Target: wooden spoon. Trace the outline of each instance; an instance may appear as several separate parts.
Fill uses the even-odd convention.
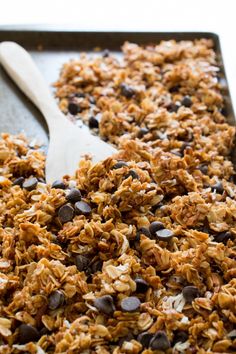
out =
[[[35,105],[42,113],[48,125],[50,138],[48,151],[46,161],[46,181],[50,183],[61,178],[66,174],[73,175],[78,165],[79,160],[86,154],[91,154],[93,162],[97,162],[108,157],[117,152],[115,148],[101,140],[100,138],[91,134],[88,127],[81,122],[81,127],[79,127],[69,121],[59,109],[47,86],[40,72],[33,61],[30,55],[20,46],[16,43],[12,42],[2,42],[0,45],[0,62],[9,75],[24,93]]]

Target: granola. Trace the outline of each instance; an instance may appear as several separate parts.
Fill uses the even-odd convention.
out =
[[[38,146],[32,147],[24,136],[1,135],[0,148],[0,352],[4,354],[89,353],[107,354],[150,353],[236,353],[236,261],[235,238],[236,199],[235,172],[230,157],[234,144],[235,128],[227,124],[217,58],[210,40],[202,39],[194,41],[164,41],[159,44],[143,47],[130,43],[124,43],[122,60],[108,53],[90,58],[84,53],[80,58],[65,64],[55,86],[60,109],[76,122],[82,118],[98,135],[119,147],[119,159],[109,158],[96,164],[87,159],[82,160],[74,176],[67,176],[51,185],[45,183],[44,176],[45,155]]]

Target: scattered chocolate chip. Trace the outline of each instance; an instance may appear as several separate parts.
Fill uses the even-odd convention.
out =
[[[171,86],[173,87],[169,88],[169,92],[171,93],[175,93],[179,91],[180,87],[179,85],[174,85],[176,86]]]
[[[135,170],[131,169],[125,177],[125,178],[129,178],[131,175],[132,179],[139,179],[139,176]]]
[[[197,287],[193,286],[187,286],[183,288],[182,292],[183,296],[187,302],[191,303],[195,298],[199,297],[199,291]]]
[[[115,306],[113,300],[113,298],[109,295],[104,295],[104,296],[97,298],[94,301],[94,305],[97,309],[105,314],[110,315],[112,315],[115,310]]]
[[[130,296],[132,297],[127,297],[122,300],[121,303],[121,307],[122,311],[129,312],[134,312],[138,310],[141,304],[140,300],[136,297],[134,296]]]
[[[181,106],[180,103],[176,102],[177,103],[171,103],[167,108],[170,113],[174,112],[176,113]]]
[[[130,98],[134,96],[135,92],[132,87],[128,86],[128,85],[124,83],[120,85],[121,90],[121,94],[127,98]]]
[[[116,169],[118,169],[124,167],[128,167],[128,164],[124,161],[119,161],[111,168]]]
[[[220,113],[224,116],[227,117],[228,113],[227,109],[225,106],[220,109],[219,108]]]
[[[184,142],[181,147],[180,150],[180,151],[183,157],[184,154],[184,151],[187,149],[191,148],[191,144],[186,142]]]
[[[87,256],[81,255],[77,255],[75,258],[75,263],[77,267],[77,268],[79,271],[83,271],[87,269],[89,265],[90,261],[90,260]]]
[[[64,189],[62,190],[66,189],[66,184],[62,181],[58,180],[52,183],[52,188],[57,189]]]
[[[35,189],[38,183],[38,182],[37,178],[33,177],[31,178],[30,178],[24,181],[22,185],[22,187],[28,191],[31,191]]]
[[[204,174],[206,175],[208,172],[208,165],[206,164],[200,164],[199,166],[199,170]]]
[[[80,92],[82,93],[77,93],[76,92],[75,97],[80,98],[85,98],[86,97],[85,93]]]
[[[99,123],[97,119],[95,118],[97,117],[91,116],[88,121],[88,124],[90,129],[97,128],[99,127]]]
[[[74,209],[70,204],[66,204],[62,206],[61,206],[58,212],[58,216],[61,222],[64,223],[65,223],[72,220],[74,216]]]
[[[144,348],[148,348],[150,344],[150,342],[153,338],[155,336],[151,333],[147,332],[142,332],[144,333],[139,334],[137,338],[137,341],[141,343]]]
[[[75,202],[80,201],[82,196],[81,197],[81,193],[80,190],[76,188],[72,188],[66,196],[66,198],[69,202],[73,203],[77,203]]]
[[[187,332],[180,330],[179,330],[174,333],[173,344],[175,344],[179,342],[183,342],[182,343],[188,340],[189,336]]]
[[[44,327],[38,332],[40,333],[40,337],[44,335],[46,335],[50,334],[50,331],[45,327]]]
[[[103,262],[102,260],[98,260],[94,262],[91,264],[91,272],[94,273],[95,273],[102,270]]]
[[[77,214],[81,214],[86,216],[90,214],[91,212],[91,208],[89,204],[83,201],[79,201],[75,203],[75,210]]]
[[[138,231],[139,235],[143,234],[148,237],[150,238],[151,236],[149,229],[144,227],[141,227]]]
[[[150,230],[151,235],[156,236],[156,232],[159,230],[164,229],[164,225],[163,223],[158,221],[155,221],[151,223],[149,227],[149,232]]]
[[[105,49],[103,52],[103,56],[104,58],[109,57],[110,53],[108,49]]]
[[[141,127],[139,131],[138,132],[137,137],[140,139],[145,135],[149,133],[149,129],[144,127],[142,129]]]
[[[75,115],[81,111],[81,110],[78,104],[74,102],[70,102],[68,105],[68,110],[70,114]]]
[[[12,185],[15,186],[15,185],[19,185],[21,188],[25,179],[23,178],[25,177],[20,177],[14,180]]]
[[[40,335],[37,329],[34,327],[30,325],[26,324],[21,324],[19,327],[19,339],[18,339],[20,344],[25,344],[31,342],[37,342],[40,337]]]
[[[136,287],[136,292],[139,293],[144,293],[148,290],[149,286],[149,284],[142,278],[137,278],[135,279]]]
[[[128,333],[127,336],[125,336],[119,339],[118,344],[121,348],[122,345],[125,341],[128,342],[132,340],[133,338],[134,340],[134,335],[132,333]]]
[[[189,96],[186,96],[182,99],[181,103],[182,105],[189,108],[190,106],[191,108],[192,102],[192,101],[190,97]]]
[[[211,187],[211,188],[213,192],[216,191],[216,193],[221,194],[224,192],[223,184],[220,182],[218,182],[212,186]]]
[[[155,235],[158,240],[167,242],[171,240],[174,235],[172,231],[168,229],[162,229],[157,231],[156,231]]]
[[[163,331],[157,331],[156,333],[150,342],[150,345],[151,349],[156,350],[163,350],[163,351],[168,349],[171,347],[170,342],[165,332]]]
[[[64,294],[61,291],[57,290],[56,290],[51,293],[49,298],[48,305],[49,309],[54,310],[58,308],[64,304],[65,298]]]
[[[227,243],[227,242],[232,236],[231,232],[227,231],[226,232],[222,232],[214,236],[214,240],[219,243],[221,242],[223,243]]]

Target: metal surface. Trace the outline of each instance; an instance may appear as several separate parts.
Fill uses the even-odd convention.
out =
[[[226,82],[224,93],[228,123],[235,126],[235,118],[224,68],[221,50],[218,36],[213,33],[197,32],[177,32],[163,33],[137,32],[133,33],[129,32],[86,32],[47,30],[18,30],[0,29],[0,41],[15,41],[21,45],[30,52],[49,85],[56,81],[62,64],[72,58],[78,57],[81,52],[85,51],[92,55],[95,55],[93,50],[96,46],[102,49],[108,49],[112,52],[119,54],[121,45],[126,41],[130,41],[140,44],[157,43],[162,40],[174,39],[179,40],[192,40],[198,38],[209,38],[213,39],[221,70],[221,76]],[[20,91],[0,67],[0,132],[18,133],[23,132],[28,136],[46,144],[48,140],[48,130],[45,122],[41,115],[33,105]]]

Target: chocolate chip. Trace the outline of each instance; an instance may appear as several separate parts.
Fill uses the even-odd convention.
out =
[[[87,257],[83,255],[77,255],[75,258],[75,263],[77,267],[77,268],[79,271],[83,271],[87,269],[89,265],[90,261],[91,260]]]
[[[131,169],[125,177],[125,178],[129,178],[131,175],[132,179],[139,179],[139,176],[135,170]]]
[[[144,333],[139,334],[137,338],[137,341],[141,343],[144,348],[148,348],[150,344],[150,342],[153,338],[155,336],[151,333],[147,332],[142,332]]]
[[[170,106],[169,104],[167,108],[170,113],[174,112],[176,113],[181,106],[180,103],[176,102],[177,103],[171,103]]]
[[[74,102],[70,102],[68,105],[68,110],[70,114],[75,115],[81,111],[78,104]]]
[[[62,190],[66,189],[66,185],[63,181],[57,180],[52,183],[52,188],[57,189],[64,189]]]
[[[19,327],[19,339],[18,339],[20,344],[25,344],[30,342],[34,342],[38,341],[38,340],[40,336],[38,330],[34,327],[30,325],[26,324],[21,324]]]
[[[179,91],[180,87],[179,85],[174,85],[176,86],[171,86],[173,87],[169,88],[169,92],[171,93],[175,93]]]
[[[85,93],[79,92],[80,93],[76,93],[74,96],[78,98],[85,98],[86,97]]]
[[[102,260],[98,260],[94,262],[91,264],[91,272],[94,273],[95,273],[102,270],[103,262]]]
[[[221,194],[224,192],[223,184],[220,182],[218,182],[212,186],[211,187],[211,188],[213,192],[216,191],[216,193]]]
[[[219,243],[221,242],[222,243],[227,243],[227,242],[232,236],[231,232],[227,231],[225,232],[223,232],[218,234],[214,236],[214,241],[215,241]]]
[[[199,291],[197,287],[193,286],[187,286],[183,288],[182,292],[183,296],[187,302],[191,303],[195,298],[199,297]]]
[[[109,295],[104,295],[104,296],[97,298],[94,301],[94,305],[97,309],[105,314],[110,315],[112,315],[115,310],[115,306],[113,300],[113,298]]]
[[[149,227],[149,232],[150,230],[151,235],[156,236],[156,232],[159,230],[164,229],[164,225],[163,223],[158,221],[155,221],[151,223]]]
[[[99,123],[97,119],[95,118],[97,117],[91,116],[88,121],[88,124],[90,129],[97,128],[99,127]]]
[[[66,196],[66,199],[72,203],[76,203],[76,202],[81,200],[81,194],[80,190],[76,188],[72,188]]]
[[[76,214],[81,215],[81,214],[86,216],[90,214],[91,212],[91,208],[89,204],[83,201],[79,201],[75,203],[75,208]]]
[[[187,332],[180,330],[178,331],[177,331],[174,333],[173,344],[175,344],[179,342],[183,342],[182,343],[188,340],[189,336]]]
[[[50,334],[50,331],[45,327],[44,327],[39,331],[40,335],[41,336]]]
[[[156,333],[150,342],[150,345],[151,349],[156,350],[164,350],[162,351],[169,349],[171,345],[170,346],[170,342],[165,332],[163,331],[157,331]]]
[[[168,229],[160,229],[162,230],[158,230],[155,234],[158,240],[167,242],[171,240],[174,235],[172,231]]]
[[[60,291],[58,290],[56,290],[51,293],[49,298],[48,305],[49,309],[54,310],[58,308],[62,305],[64,304],[65,298],[64,294]]]
[[[141,227],[138,231],[139,235],[143,234],[148,237],[150,238],[151,236],[149,229],[144,227]]]
[[[22,187],[28,191],[31,191],[35,189],[38,183],[38,182],[37,178],[33,177],[31,178],[30,178],[24,181],[22,186],[24,186]]]
[[[206,175],[208,172],[208,165],[206,164],[200,164],[199,166],[199,170],[204,174]]]
[[[130,312],[134,312],[138,310],[141,304],[140,300],[136,297],[134,296],[130,296],[132,297],[127,297],[122,300],[121,303],[121,307],[122,311]]]
[[[142,129],[141,127],[139,131],[138,132],[137,137],[140,139],[145,135],[149,133],[149,129],[144,127]]]
[[[15,179],[12,184],[13,186],[18,185],[19,185],[21,188],[25,179],[23,178],[25,177],[20,177],[16,179]]]
[[[184,142],[181,147],[180,150],[181,154],[184,155],[184,151],[187,149],[191,148],[191,144],[186,142]]]
[[[134,340],[134,335],[132,333],[128,333],[127,335],[119,339],[118,344],[121,348],[122,345],[125,341],[128,342],[132,340],[133,338]]]
[[[135,279],[136,287],[136,292],[139,293],[144,293],[148,290],[149,286],[149,284],[142,278],[137,278]]]
[[[128,167],[128,164],[124,161],[119,161],[111,168],[114,169],[118,169],[124,167]]]
[[[70,204],[66,204],[62,206],[61,206],[58,212],[58,216],[61,222],[64,223],[65,223],[72,220],[74,216],[74,209]]]
[[[110,53],[108,49],[105,49],[103,53],[103,56],[104,58],[109,57]]]
[[[124,83],[120,85],[121,93],[121,94],[127,98],[130,98],[134,96],[135,92],[132,87],[128,86],[128,85]]]
[[[186,96],[182,99],[181,104],[186,107],[191,107],[192,103],[192,101],[190,97],[188,96]]]

